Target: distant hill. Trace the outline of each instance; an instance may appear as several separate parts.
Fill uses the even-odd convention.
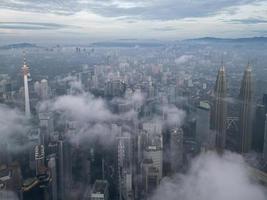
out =
[[[0,46],[0,49],[13,49],[28,48],[34,48],[39,47],[35,44],[27,43],[18,43],[16,44],[11,44],[3,46]]]
[[[146,47],[162,47],[164,44],[154,41],[156,42],[149,42],[134,40],[122,40],[118,41],[102,42],[100,42],[92,43],[91,46],[96,47],[116,47],[129,48]]]
[[[223,43],[228,42],[241,43],[256,42],[258,43],[267,42],[267,37],[258,37],[242,38],[223,38],[207,37],[202,37],[204,38],[189,39],[184,41],[197,42],[212,42],[214,43],[225,42]]]

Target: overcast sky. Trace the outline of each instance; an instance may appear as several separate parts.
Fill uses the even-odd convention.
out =
[[[24,41],[28,42],[35,41],[91,41],[117,39],[150,39],[169,40],[210,36],[219,37],[234,37],[267,36],[267,0],[0,0],[0,42],[9,41]]]

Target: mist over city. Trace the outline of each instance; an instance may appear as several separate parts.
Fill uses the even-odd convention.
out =
[[[0,0],[0,200],[267,200],[267,3],[263,0],[222,0],[218,1],[154,0],[100,0]]]

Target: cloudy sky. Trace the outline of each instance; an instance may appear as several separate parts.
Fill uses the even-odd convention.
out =
[[[14,41],[87,41],[118,39],[152,39],[167,40],[202,37],[205,36],[228,37],[236,37],[267,36],[267,0],[150,0],[0,0],[0,42],[9,40]]]

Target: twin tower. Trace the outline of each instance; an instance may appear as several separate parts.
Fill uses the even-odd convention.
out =
[[[240,106],[239,115],[239,132],[238,149],[240,153],[246,153],[250,150],[251,146],[252,138],[252,71],[250,65],[248,65],[244,73],[241,85],[240,92],[238,100]],[[216,141],[215,141],[218,152],[222,152],[225,148],[226,140],[226,135],[227,113],[227,87],[225,71],[225,67],[221,66],[218,72],[217,78],[214,90],[214,94],[213,101],[211,116],[211,129],[215,132],[216,136]]]

